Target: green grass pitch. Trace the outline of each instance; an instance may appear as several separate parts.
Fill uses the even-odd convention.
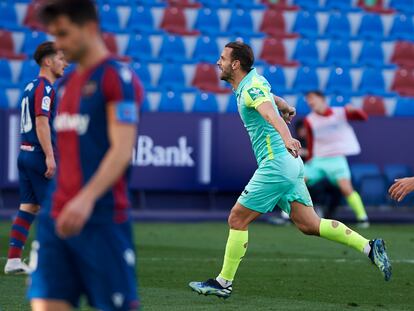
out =
[[[304,236],[292,226],[282,227],[259,223],[251,226],[249,232],[249,247],[246,255],[240,266],[234,286],[233,295],[227,300],[209,296],[201,296],[191,291],[187,285],[189,281],[206,279],[217,275],[220,269],[228,230],[225,223],[178,224],[139,223],[134,226],[138,251],[138,270],[141,300],[145,310],[192,310],[299,310],[303,311],[344,310],[393,310],[414,310],[414,226],[379,225],[359,231],[369,238],[380,236],[386,240],[389,254],[393,264],[393,279],[386,283],[376,268],[361,254],[344,246],[318,238]],[[0,311],[23,311],[30,309],[25,297],[26,278],[21,276],[7,276],[0,274]],[[3,270],[7,248],[10,223],[2,222],[0,226],[1,259],[0,264]],[[81,310],[90,310],[85,307]]]

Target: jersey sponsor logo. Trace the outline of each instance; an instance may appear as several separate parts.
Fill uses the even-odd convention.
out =
[[[82,95],[86,97],[90,97],[91,96],[96,92],[97,88],[97,83],[94,81],[88,81],[82,89]]]
[[[46,86],[45,88],[47,93],[48,95],[52,89],[50,86]]]
[[[177,146],[163,146],[155,145],[153,139],[148,136],[139,136],[137,145],[133,151],[132,164],[136,166],[144,166],[167,167],[193,167],[195,163],[192,157],[193,147],[189,146],[188,147],[187,138],[183,136],[179,137],[177,142]]]
[[[265,97],[265,95],[261,89],[256,87],[253,87],[247,90],[247,91],[249,95],[252,99],[252,100],[256,100],[256,99],[261,97]]]
[[[51,99],[49,96],[44,96],[42,100],[42,102],[41,106],[42,110],[46,111],[50,111]]]
[[[68,131],[76,131],[79,135],[83,135],[87,132],[90,119],[91,118],[87,115],[75,114],[62,113],[62,114],[57,115],[54,121],[54,127],[57,132]]]

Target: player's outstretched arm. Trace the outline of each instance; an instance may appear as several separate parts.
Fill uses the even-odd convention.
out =
[[[282,118],[284,119],[286,123],[290,124],[293,118],[296,114],[296,110],[295,107],[291,106],[282,98],[273,94],[272,95],[274,98],[275,103],[279,110],[282,114]]]
[[[108,130],[108,134],[110,141],[110,146],[94,175],[81,191],[70,201],[64,207],[61,214],[57,220],[57,233],[64,238],[78,234],[82,229],[92,212],[96,201],[100,197],[119,179],[129,165],[136,139],[136,123],[122,123],[117,120],[116,108],[117,104],[113,103],[109,103],[107,107]]]
[[[407,194],[414,191],[414,177],[406,177],[408,178],[396,179],[394,184],[390,187],[389,192],[390,195],[392,199],[396,200],[399,202],[403,200]]]
[[[46,165],[47,169],[44,175],[47,178],[51,178],[54,176],[56,169],[56,164],[54,156],[53,149],[51,141],[51,132],[49,124],[49,117],[42,115],[36,116],[36,133],[41,146],[44,153],[46,157]]]
[[[270,101],[266,101],[259,105],[256,109],[266,121],[274,127],[276,131],[278,131],[282,138],[288,151],[295,157],[298,157],[298,152],[301,147],[300,142],[292,137],[290,132],[285,122],[282,118],[276,111]]]

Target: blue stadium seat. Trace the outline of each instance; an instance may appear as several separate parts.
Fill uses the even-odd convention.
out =
[[[229,4],[237,8],[247,9],[248,10],[252,10],[256,9],[257,10],[266,8],[264,4],[258,3],[258,1],[254,1],[238,0],[229,0]]]
[[[127,23],[127,28],[138,32],[151,34],[154,33],[161,33],[161,31],[155,29],[154,23],[154,19],[150,7],[140,5],[136,7],[132,7],[129,19]]]
[[[391,29],[389,35],[392,39],[397,40],[412,40],[414,37],[414,26],[412,16],[403,14],[398,14],[400,15],[395,15]]]
[[[8,98],[7,97],[4,89],[2,88],[0,88],[0,109],[5,109],[9,108]]]
[[[305,93],[312,90],[318,90],[319,88],[319,79],[316,71],[314,68],[305,66],[306,67],[300,67],[296,73],[296,77],[293,84],[292,89],[297,92]]]
[[[351,76],[349,70],[345,68],[338,67],[336,68],[331,69],[325,91],[327,93],[339,93],[344,95],[349,94],[352,92],[352,81]]]
[[[218,16],[217,11],[209,8],[205,8],[203,9],[199,9],[198,12],[196,20],[193,28],[199,30],[202,34],[216,35],[220,34],[221,30],[220,29],[220,21]]]
[[[358,59],[358,61],[359,65],[368,66],[377,66],[379,67],[386,66],[384,63],[384,52],[380,41],[370,40],[364,40]]]
[[[330,102],[329,102],[331,107],[343,107],[348,104],[350,103],[350,97],[341,95],[335,95],[331,97]]]
[[[186,53],[184,44],[183,39],[181,36],[168,35],[164,35],[163,38],[160,50],[158,57],[162,60],[172,62],[185,62],[187,61],[186,57]]]
[[[316,45],[314,40],[304,39],[299,39],[301,40],[297,40],[296,46],[293,55],[293,59],[297,60],[304,65],[313,66],[317,66],[319,63],[319,56],[318,49]]]
[[[144,112],[151,112],[150,102],[149,101],[147,93],[144,98],[144,100],[141,106],[141,111]]]
[[[385,87],[385,83],[382,71],[381,69],[373,67],[369,67],[364,69],[363,70],[361,80],[358,88],[361,93],[366,94],[370,94],[380,96],[385,96],[386,94]]]
[[[373,176],[366,176],[362,177],[360,182],[359,189],[359,193],[365,205],[380,205],[386,203],[386,196],[388,188],[384,176],[380,175]]]
[[[323,8],[319,6],[319,1],[311,0],[295,0],[294,3],[294,4],[299,6],[303,9],[307,10],[318,11],[322,10]]]
[[[283,67],[275,66],[266,66],[263,73],[264,77],[267,79],[270,84],[272,88],[272,92],[275,94],[280,95],[278,94],[283,95],[287,93],[286,83],[286,79]]]
[[[192,58],[198,62],[203,62],[214,63],[218,60],[220,53],[219,49],[218,48],[217,43],[214,37],[206,36],[199,36],[197,39],[195,47]]]
[[[354,186],[355,186],[358,190],[361,183],[363,177],[370,176],[379,176],[381,175],[379,167],[375,164],[352,164],[351,166],[350,164],[351,175]]]
[[[210,93],[198,92],[196,95],[194,105],[192,111],[195,112],[211,112],[218,113],[219,109],[216,97],[215,97],[214,93]]]
[[[228,113],[238,113],[238,109],[236,97],[231,95],[229,96],[228,97],[228,101],[226,109],[227,114]]]
[[[131,65],[132,68],[138,76],[144,87],[145,88],[150,87],[151,85],[151,75],[148,67],[146,63],[133,62]]]
[[[391,0],[389,4],[390,7],[402,12],[410,13],[414,13],[414,0]]]
[[[158,111],[161,112],[184,112],[184,105],[181,92],[168,91],[164,91],[161,96],[160,102],[158,107]]]
[[[414,115],[414,98],[407,98],[401,97],[397,99],[397,100],[393,115],[396,117],[413,117]]]
[[[14,4],[13,2],[1,1],[0,2],[0,28],[4,28],[10,30],[18,28],[18,20],[17,15]]]
[[[332,38],[349,38],[351,35],[351,29],[350,22],[347,15],[339,12],[335,12],[331,14],[330,13],[327,25],[325,29],[325,33],[323,34],[327,35]]]
[[[23,61],[22,66],[20,73],[19,80],[18,78],[19,83],[24,84],[36,78],[38,75],[40,69],[36,62],[33,60],[25,60],[27,61]]]
[[[13,84],[12,81],[12,74],[9,62],[8,61],[4,59],[0,59],[0,89],[9,87]]]
[[[164,64],[163,64],[159,80],[158,81],[158,86],[161,87],[169,89],[175,89],[173,90],[183,89],[185,86],[185,79],[183,71],[181,64],[175,63],[166,63]]]
[[[130,56],[135,59],[147,62],[154,61],[154,58],[152,54],[152,47],[150,42],[149,37],[141,34],[136,34],[130,36],[128,44],[126,50],[126,55]]]
[[[31,57],[33,55],[38,45],[46,41],[47,41],[47,37],[45,33],[36,31],[32,31],[34,32],[25,32],[25,35],[22,48],[22,52],[27,54]]]
[[[319,32],[318,27],[318,23],[315,14],[313,14],[307,11],[299,11],[299,12],[296,17],[293,28],[293,32],[299,33],[303,36],[308,37],[317,37]]]
[[[210,8],[218,9],[220,8],[224,8],[229,9],[227,8],[232,8],[235,6],[230,1],[224,0],[198,0],[202,5],[203,7]]]
[[[297,115],[300,116],[305,116],[311,112],[311,110],[306,101],[305,97],[302,95],[301,95],[297,97],[296,105],[295,106]]]
[[[260,33],[253,31],[253,22],[252,17],[249,10],[237,9],[233,9],[231,13],[229,22],[227,28],[228,32],[234,35],[249,36],[251,37],[260,35]]]
[[[402,178],[412,176],[412,171],[408,165],[400,164],[387,164],[389,165],[385,165],[383,170],[384,174],[387,179],[388,186],[391,186],[397,178]]]
[[[383,38],[384,34],[384,31],[382,21],[380,16],[381,15],[377,14],[368,13],[363,15],[360,26],[358,31],[358,35],[363,37],[364,38],[375,39],[379,39]]]
[[[349,44],[349,42],[345,40],[331,40],[330,44],[329,45],[328,50],[325,61],[327,64],[337,66],[352,66],[351,51]]]
[[[350,11],[356,11],[361,10],[356,7],[353,7],[352,4],[352,0],[326,0],[325,4],[325,8],[331,10],[338,10],[343,12]]]
[[[119,19],[116,7],[108,4],[105,4],[101,6],[100,5],[98,11],[101,23],[101,28],[106,32],[112,32],[116,33],[121,31],[120,26]]]

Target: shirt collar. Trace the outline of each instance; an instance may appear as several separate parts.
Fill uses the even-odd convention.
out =
[[[241,80],[237,88],[237,90],[235,90],[235,93],[238,94],[246,84],[253,76],[257,75],[257,73],[256,68],[252,68],[248,74]],[[234,92],[234,89],[233,90]]]

